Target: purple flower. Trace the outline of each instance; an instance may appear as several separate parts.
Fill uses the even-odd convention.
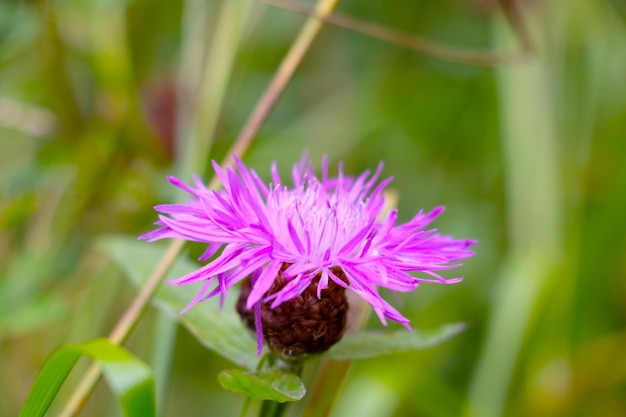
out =
[[[401,323],[409,329],[408,320],[379,295],[379,287],[402,292],[412,291],[422,282],[457,283],[463,278],[444,279],[438,272],[460,266],[457,262],[475,254],[468,248],[478,242],[438,234],[436,229],[424,229],[445,209],[438,207],[427,213],[420,211],[407,223],[397,225],[397,210],[392,210],[381,219],[384,202],[383,191],[392,178],[377,182],[382,170],[382,163],[373,175],[368,171],[355,178],[344,176],[341,165],[337,178],[328,178],[327,159],[323,158],[321,180],[315,177],[311,164],[303,159],[292,171],[293,187],[284,186],[274,163],[271,169],[272,184],[266,185],[255,172],[236,159],[236,167],[223,170],[214,162],[214,170],[224,187],[221,191],[209,190],[197,176],[194,188],[173,177],[168,177],[169,182],[190,194],[192,198],[188,203],[160,205],[154,208],[160,213],[157,229],[139,238],[151,241],[167,238],[178,238],[209,244],[199,261],[208,261],[224,248],[212,261],[191,273],[167,283],[178,285],[203,282],[202,289],[181,314],[196,304],[219,294],[222,302],[230,287],[248,278],[252,280],[244,307],[254,312],[259,349],[263,342],[260,306],[267,305],[272,309],[299,296],[312,285],[316,285],[317,298],[321,298],[330,284],[352,291],[369,303],[384,325],[388,319]],[[286,283],[273,293],[269,292],[279,275]]]

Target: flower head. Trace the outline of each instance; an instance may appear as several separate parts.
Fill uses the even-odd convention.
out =
[[[437,233],[436,229],[425,229],[444,209],[440,206],[427,213],[420,211],[407,223],[397,225],[397,210],[391,210],[382,218],[384,199],[383,191],[392,178],[378,182],[382,169],[382,163],[373,175],[368,170],[356,178],[344,176],[341,165],[337,177],[328,177],[327,160],[323,158],[321,179],[315,176],[311,164],[303,160],[293,167],[293,185],[289,187],[283,184],[274,163],[271,169],[272,184],[266,185],[255,172],[236,159],[236,168],[222,169],[213,162],[215,172],[224,187],[221,191],[209,190],[197,176],[192,187],[173,177],[168,178],[171,183],[189,193],[192,198],[185,204],[169,204],[154,207],[160,214],[157,229],[139,238],[151,241],[167,238],[179,238],[209,244],[200,261],[213,260],[194,272],[169,282],[177,285],[202,282],[202,289],[183,311],[187,310],[197,303],[218,295],[223,299],[228,293],[228,289],[241,281],[246,282],[238,310],[251,312],[246,322],[256,329],[260,352],[267,311],[292,303],[308,294],[307,308],[335,292],[352,291],[369,303],[384,325],[388,319],[401,323],[410,329],[407,319],[379,295],[379,287],[402,292],[412,291],[422,282],[457,283],[463,278],[444,279],[438,272],[460,266],[455,262],[474,255],[469,247],[477,242],[470,240],[459,240]],[[340,309],[330,314],[337,322],[345,322],[345,311]],[[322,346],[312,350],[322,351],[331,346]]]

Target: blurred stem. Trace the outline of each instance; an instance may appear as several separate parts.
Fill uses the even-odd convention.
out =
[[[88,23],[88,33],[91,58],[94,65],[94,71],[100,88],[101,112],[106,119],[120,124],[126,121],[130,103],[133,75],[134,70],[128,45],[128,39],[126,23],[126,9],[122,6],[111,7],[93,6],[83,15]]]
[[[172,357],[176,340],[178,325],[178,321],[165,312],[159,310],[156,312],[155,331],[152,342],[153,349],[150,364],[153,370],[155,377],[155,392],[157,416],[162,415],[163,403],[169,380]]]
[[[266,3],[296,13],[316,17],[328,23],[377,39],[409,49],[437,57],[441,59],[468,65],[488,66],[507,65],[523,62],[533,55],[534,47],[516,1],[512,0],[500,0],[499,3],[509,23],[514,30],[520,43],[519,50],[510,52],[490,51],[481,51],[449,46],[438,43],[427,38],[406,34],[378,24],[359,20],[337,13],[324,16],[306,6],[290,0],[261,0]]]
[[[187,181],[194,173],[203,174],[221,110],[239,46],[252,4],[252,0],[222,1],[211,44],[207,50],[203,50],[208,32],[207,28],[211,26],[206,17],[208,10],[207,2],[203,0],[188,0],[184,9],[183,60],[180,70],[180,112],[178,116],[177,137],[177,174]],[[198,62],[198,55],[205,57],[204,62]]]
[[[496,417],[504,414],[510,384],[518,358],[544,289],[551,286],[555,269],[561,261],[563,248],[561,179],[558,140],[556,129],[554,74],[555,66],[550,52],[551,11],[546,3],[528,11],[541,48],[533,62],[522,66],[500,69],[497,73],[506,182],[507,212],[510,248],[493,294],[493,309],[490,314],[486,341],[472,383],[465,416]],[[509,40],[509,34],[498,24],[495,32],[497,41]]]
[[[351,365],[351,361],[324,360],[319,371],[316,384],[313,389],[311,395],[303,412],[302,417],[325,417],[330,415],[333,407],[344,385],[349,369]]]
[[[330,415],[340,393],[346,380],[352,361],[348,360],[332,360],[324,359],[318,372],[315,383],[308,401],[302,414],[302,417],[326,417]],[[346,334],[358,332],[364,328],[371,311],[366,303],[359,297],[351,293],[347,293],[350,309],[348,316],[348,321],[346,330]],[[395,207],[396,200],[391,197],[393,207],[386,202],[385,207],[380,217],[386,216],[386,211]]]
[[[311,45],[325,23],[317,17],[329,16],[336,6],[339,0],[319,0],[315,7],[315,16],[308,19],[287,53],[276,72],[270,83],[260,98],[239,135],[236,144],[232,151],[228,153],[223,164],[229,166],[234,163],[233,154],[243,154],[267,117]],[[215,176],[209,186],[214,186],[218,180]]]
[[[243,403],[242,408],[240,412],[239,417],[245,417],[246,414],[252,401],[252,397],[248,396],[246,396]]]
[[[329,359],[323,360],[316,378],[314,386],[308,401],[302,413],[302,417],[326,417],[330,415],[342,389],[353,361],[347,360],[340,361]],[[346,333],[354,333],[363,329],[371,311],[366,303],[361,298],[348,292],[348,302],[350,305],[350,310],[348,313],[348,323]],[[387,210],[392,208],[385,203]],[[395,204],[394,200],[391,204]]]
[[[54,111],[58,119],[62,140],[75,140],[83,126],[83,117],[72,86],[68,77],[65,61],[65,47],[60,37],[56,15],[54,11],[53,2],[42,0],[38,2],[44,30],[40,46],[38,50],[46,75],[45,80],[50,91],[50,96],[54,101]]]
[[[180,95],[180,111],[177,118],[179,125],[176,132],[176,149],[177,175],[188,180],[195,172],[200,174],[205,171],[216,126],[222,108],[226,90],[252,1],[223,1],[216,22],[215,33],[210,43],[206,42],[207,29],[213,25],[208,18],[208,1],[189,0],[185,3],[183,32],[183,62],[179,71]],[[161,414],[162,404],[167,385],[172,355],[176,339],[177,320],[158,310],[153,343],[154,348],[151,363],[156,379],[157,414]],[[174,199],[183,203],[187,198],[186,193],[178,192]],[[197,68],[197,54],[205,58],[205,62]],[[193,75],[199,69],[199,77]],[[189,129],[181,128],[190,125]]]
[[[282,417],[287,409],[287,408],[290,403],[288,402],[279,403],[277,402],[265,400],[262,404],[259,414],[259,417]]]
[[[90,5],[84,16],[87,21],[90,56],[93,65],[98,87],[97,106],[100,118],[114,130],[114,137],[117,142],[116,147],[133,152],[128,147],[134,147],[141,150],[148,149],[162,158],[166,157],[164,148],[160,146],[155,146],[154,137],[146,123],[140,100],[140,95],[136,93],[138,88],[128,34],[126,3],[120,3],[108,6],[95,3]],[[124,140],[132,137],[132,141]]]

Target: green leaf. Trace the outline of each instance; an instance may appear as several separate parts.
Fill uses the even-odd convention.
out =
[[[339,360],[371,358],[380,355],[425,349],[438,345],[448,340],[454,336],[462,332],[467,326],[463,323],[454,323],[441,326],[438,330],[425,332],[415,329],[411,332],[406,330],[390,331],[363,331],[356,333],[347,335],[338,343],[331,348],[325,355],[326,358]]]
[[[218,379],[223,388],[235,392],[245,394],[255,399],[279,402],[296,401],[302,399],[306,393],[305,386],[298,376],[290,372],[275,368],[270,368],[257,371],[244,371],[235,369],[223,371],[218,375]]]
[[[43,417],[67,376],[82,354],[88,356],[102,365],[104,374],[115,396],[119,401],[126,416],[131,417],[151,417],[155,415],[154,381],[151,370],[146,364],[120,346],[112,344],[108,339],[101,338],[76,345],[63,347],[54,352],[46,362],[38,375],[21,412],[19,417]]]
[[[158,308],[167,312],[178,319],[197,339],[200,343],[237,364],[250,369],[255,369],[259,359],[256,353],[256,340],[244,326],[235,309],[235,304],[238,297],[238,288],[232,288],[221,310],[218,297],[197,304],[183,315],[178,315],[196,295],[200,289],[200,285],[161,285],[153,297],[153,304]],[[127,237],[108,237],[102,240],[101,245],[105,250],[118,264],[137,288],[143,286],[157,263],[165,251],[164,246],[158,243],[147,243]],[[165,279],[180,277],[200,267],[181,255],[170,270]]]

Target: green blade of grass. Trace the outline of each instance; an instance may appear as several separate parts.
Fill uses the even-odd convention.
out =
[[[66,346],[54,352],[44,365],[35,382],[19,416],[24,417],[43,417],[69,373],[81,356],[87,356],[101,364],[106,378],[114,395],[119,402],[126,416],[131,417],[151,417],[155,415],[154,381],[151,369],[143,362],[121,347],[113,344],[108,339],[102,338],[75,345]]]

